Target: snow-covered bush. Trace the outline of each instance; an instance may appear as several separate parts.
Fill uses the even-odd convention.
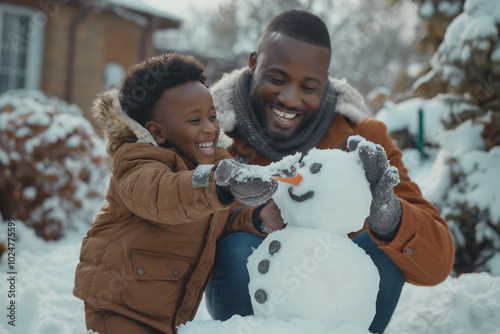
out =
[[[500,146],[494,146],[490,136],[496,132],[488,130],[495,124],[492,120],[498,113],[481,109],[471,101],[460,95],[440,94],[432,99],[412,98],[397,104],[386,102],[385,107],[380,110],[376,117],[387,125],[388,133],[407,132],[411,142],[419,135],[418,113],[421,109],[423,113],[424,127],[423,140],[428,146],[426,152],[435,158],[431,171],[420,185],[425,198],[437,206],[441,214],[447,221],[456,246],[456,259],[454,268],[455,274],[490,269],[486,264],[487,260],[496,254],[500,254],[500,181],[497,174],[500,169]],[[407,166],[410,170],[414,167],[410,162]]]
[[[470,119],[462,123],[457,127],[444,132],[439,140],[440,150],[434,163],[431,174],[422,188],[424,196],[438,207],[442,215],[447,221],[456,245],[456,258],[454,267],[456,274],[481,270],[490,270],[485,265],[488,259],[500,252],[500,179],[498,175],[500,168],[500,146],[496,146],[487,151],[482,134],[485,126],[489,122],[492,112],[485,116],[476,120]]]
[[[83,117],[80,109],[55,98],[49,98],[39,91],[20,90],[7,92],[0,97],[0,212],[5,217],[11,216],[23,221],[29,226],[35,229],[37,235],[47,240],[57,239],[63,235],[65,230],[74,226],[76,222],[91,222],[102,204],[109,174],[104,142],[95,132],[90,123]]]
[[[464,0],[414,0],[412,1],[418,3],[418,10],[419,16],[423,19],[425,24],[423,28],[425,32],[420,39],[417,47],[422,51],[435,52],[442,42],[447,27],[454,18],[462,12],[463,8]]]
[[[454,92],[460,94],[466,93],[476,98],[481,106],[487,109],[500,109],[500,105],[497,100],[500,96],[500,2],[496,0],[466,0],[463,7],[464,11],[453,20],[447,28],[443,41],[431,60],[431,70],[424,76],[414,83],[414,87],[418,95],[430,98],[438,92]]]

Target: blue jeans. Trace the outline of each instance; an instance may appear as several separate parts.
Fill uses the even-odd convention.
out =
[[[252,248],[257,248],[264,238],[249,233],[238,232],[229,235],[218,241],[214,267],[213,277],[206,289],[207,308],[213,319],[220,320],[226,320],[237,314],[244,316],[253,314],[248,288],[249,276],[246,265],[248,257],[253,253]],[[368,232],[364,231],[351,239],[360,246],[372,259],[379,270],[380,278],[380,287],[376,303],[376,314],[369,329],[373,333],[383,333],[391,318],[399,299],[404,282],[404,277],[399,269],[376,244],[371,238]]]

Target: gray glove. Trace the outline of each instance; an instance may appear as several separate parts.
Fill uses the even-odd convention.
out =
[[[264,167],[243,164],[238,162],[233,159],[226,159],[221,161],[215,171],[216,184],[222,187],[228,191],[239,201],[250,206],[255,206],[267,202],[276,191],[278,186],[277,181],[270,178],[266,180],[261,177],[261,174],[265,175],[265,173],[259,173],[259,169],[264,169]]]
[[[366,177],[369,183],[372,194],[372,201],[370,209],[370,214],[366,220],[369,227],[376,236],[383,240],[389,241],[393,239],[396,235],[400,226],[402,211],[400,202],[392,188],[399,183],[399,176],[397,168],[390,165],[384,150],[380,145],[372,143],[359,136],[351,136],[348,140],[347,145],[350,151],[357,151],[365,171]]]

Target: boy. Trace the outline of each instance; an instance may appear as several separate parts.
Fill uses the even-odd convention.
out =
[[[214,260],[216,240],[223,234],[239,231],[257,233],[258,211],[246,206],[232,215],[231,211],[240,206],[234,199],[252,205],[263,203],[269,199],[276,189],[275,181],[255,178],[243,183],[236,181],[235,174],[244,167],[233,160],[226,160],[216,168],[212,165],[231,157],[226,151],[217,147],[220,130],[211,96],[205,84],[206,80],[202,65],[193,58],[172,53],[151,58],[130,68],[126,74],[119,93],[115,90],[105,92],[98,97],[93,109],[109,141],[107,149],[112,159],[112,173],[105,202],[83,241],[79,263],[76,270],[74,295],[84,300],[87,328],[102,333],[174,333],[177,325],[193,319],[209,279]],[[223,180],[227,186],[216,185],[215,179]]]

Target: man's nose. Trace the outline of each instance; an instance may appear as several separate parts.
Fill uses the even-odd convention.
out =
[[[278,96],[278,100],[286,107],[290,109],[300,107],[300,90],[296,86],[292,84],[288,84],[288,85],[282,87],[282,89],[279,93]]]

